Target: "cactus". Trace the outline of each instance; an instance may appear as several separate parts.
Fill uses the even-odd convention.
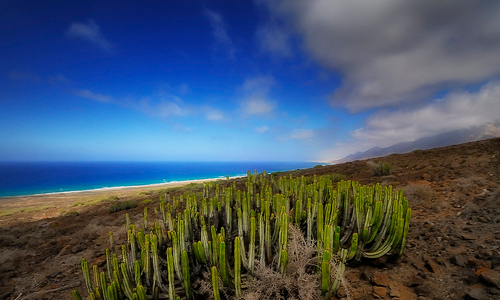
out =
[[[330,270],[330,266],[331,252],[327,249],[323,251],[321,267],[321,275],[322,273],[321,282],[321,286],[322,292],[327,295],[330,291],[331,286],[330,281],[331,275]]]
[[[82,299],[78,291],[77,290],[73,290],[72,293],[73,299],[76,300],[82,300]]]
[[[227,267],[228,263],[226,259],[226,246],[224,241],[221,236],[219,246],[219,267],[223,283],[226,287],[230,286],[229,276],[229,272]]]
[[[81,262],[82,273],[83,273],[85,283],[87,290],[89,294],[93,293],[94,289],[94,287],[91,280],[89,268],[88,263],[85,259],[82,259]]]
[[[220,300],[220,295],[218,281],[218,274],[217,269],[214,265],[211,269],[212,283],[214,298],[216,300]]]
[[[250,274],[254,275],[254,270],[255,252],[256,232],[256,230],[255,217],[251,217],[250,220],[250,241],[248,253],[248,266]]]
[[[240,238],[236,236],[234,243],[234,277],[235,295],[237,300],[241,298],[242,293],[241,288],[241,255]]]
[[[189,300],[193,299],[193,295],[191,289],[191,283],[189,267],[188,254],[186,250],[183,250],[182,255],[182,264],[183,280],[186,296],[187,299]]]
[[[168,290],[169,298],[170,300],[174,300],[175,299],[174,272],[173,250],[171,246],[170,247],[168,248],[167,249],[167,262],[168,280],[169,286]]]
[[[108,275],[108,277],[111,281],[112,275],[112,264],[110,250],[108,247],[105,251],[106,259],[106,267]]]
[[[288,262],[288,226],[295,224],[302,228],[305,243],[309,245],[315,240],[319,259],[318,278],[322,279],[319,287],[326,297],[331,296],[340,286],[347,261],[374,258],[386,255],[400,256],[405,248],[411,214],[411,210],[402,192],[393,192],[391,187],[367,187],[352,181],[333,182],[331,176],[297,177],[292,176],[277,178],[263,174],[249,173],[244,191],[237,189],[235,183],[205,183],[202,198],[193,193],[169,198],[168,193],[160,197],[160,222],[156,221],[150,229],[147,208],[144,211],[143,226],[136,226],[130,223],[130,217],[126,214],[127,244],[121,246],[121,265],[114,250],[113,232],[110,232],[110,248],[106,250],[106,269],[102,272],[94,265],[91,275],[87,262],[82,259],[82,269],[88,294],[91,299],[107,300],[122,299],[160,299],[162,292],[168,291],[168,297],[172,300],[179,298],[194,299],[194,294],[191,285],[191,279],[205,270],[211,269],[214,298],[220,299],[219,276],[226,289],[232,289],[237,300],[242,298],[242,288],[246,286],[242,280],[250,280],[255,274],[255,260],[286,275]],[[175,277],[183,284],[184,292],[179,284],[176,290]],[[73,298],[78,299],[78,292],[73,292]],[[162,277],[167,275],[168,287]],[[227,257],[227,250],[235,257]],[[238,216],[233,224],[232,216]]]

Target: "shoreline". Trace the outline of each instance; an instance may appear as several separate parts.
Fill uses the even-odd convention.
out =
[[[134,185],[116,186],[95,188],[89,189],[69,191],[63,191],[42,193],[21,195],[5,196],[0,196],[0,205],[3,200],[8,199],[31,197],[51,196],[56,196],[62,194],[73,194],[84,193],[101,192],[117,190],[135,189],[146,188],[155,188],[164,186],[169,187],[174,187],[186,185],[193,183],[199,183],[219,180],[227,178],[224,176],[219,176],[221,177],[198,179],[179,180],[157,183],[144,184]],[[229,177],[229,179],[233,179],[245,177],[247,175],[239,175],[235,176]]]
[[[142,192],[148,192],[164,188],[172,188],[185,186],[194,183],[201,183],[226,179],[218,176],[217,178],[198,179],[143,185],[112,187],[87,190],[64,192],[19,196],[14,196],[0,197],[0,226],[11,222],[22,221],[31,221],[60,216],[62,211],[78,211],[81,209],[100,202],[111,196],[115,196],[122,199],[133,197]],[[229,179],[241,178],[246,176],[234,176]]]

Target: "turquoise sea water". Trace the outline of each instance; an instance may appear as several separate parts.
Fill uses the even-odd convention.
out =
[[[265,170],[269,173],[273,172],[309,168],[317,164],[313,162],[2,162],[0,166],[0,197],[87,190],[110,187],[131,186],[200,179],[217,178],[222,178],[226,176],[239,176],[246,175],[248,170],[261,172]]]

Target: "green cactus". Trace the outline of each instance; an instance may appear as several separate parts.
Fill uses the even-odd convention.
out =
[[[120,266],[121,272],[123,279],[122,285],[123,284],[122,288],[123,292],[128,299],[133,299],[133,285],[131,280],[130,279],[128,272],[124,263],[123,262]]]
[[[172,236],[172,240],[173,258],[173,262],[175,273],[176,274],[178,279],[182,281],[182,273],[181,268],[180,255],[181,251],[179,247],[179,239],[178,239],[176,231],[172,231],[174,232],[171,232]]]
[[[223,286],[229,287],[230,286],[229,273],[227,266],[228,266],[228,263],[226,259],[226,246],[224,241],[221,236],[219,246],[219,267],[223,284],[225,285]]]
[[[240,239],[239,237],[235,237],[234,246],[234,282],[236,298],[238,300],[240,299],[242,294],[241,287],[241,254]]]
[[[220,295],[218,281],[218,274],[217,269],[214,265],[211,269],[212,280],[213,294],[215,300],[221,300]]]
[[[169,286],[168,288],[169,300],[174,300],[176,296],[175,293],[175,286],[174,279],[175,281],[174,274],[174,266],[173,251],[172,247],[168,247],[170,248],[167,248],[167,261],[168,281]]]
[[[248,253],[248,266],[250,274],[254,274],[255,249],[256,245],[256,230],[255,217],[251,217],[250,220],[250,241]]]
[[[193,299],[193,296],[191,288],[191,283],[189,267],[188,254],[186,250],[183,250],[182,255],[182,264],[183,276],[183,280],[186,296],[187,299],[189,300]]]
[[[73,299],[76,300],[83,300],[78,291],[77,290],[73,290],[72,293]]]
[[[255,260],[282,273],[287,273],[288,257],[288,227],[290,222],[300,226],[306,243],[311,244],[316,238],[320,265],[321,289],[325,296],[332,295],[340,285],[347,260],[359,260],[363,258],[374,258],[386,255],[401,255],[405,247],[411,214],[408,202],[401,192],[392,192],[392,188],[379,185],[368,187],[352,181],[333,182],[331,176],[298,177],[286,176],[278,178],[255,173],[248,176],[246,186],[243,191],[236,188],[236,183],[205,184],[202,198],[194,193],[173,197],[173,201],[167,202],[168,194],[160,197],[159,213],[164,227],[157,221],[149,228],[147,208],[144,211],[144,226],[130,225],[130,216],[126,216],[127,244],[121,246],[121,265],[118,261],[112,233],[110,233],[110,248],[106,250],[106,266],[104,272],[99,272],[97,266],[93,266],[92,277],[87,263],[82,260],[82,269],[88,294],[93,299],[103,300],[120,299],[157,299],[161,297],[160,292],[168,290],[169,299],[176,300],[175,277],[183,283],[186,299],[194,298],[190,280],[206,268],[211,268],[214,288],[214,297],[220,298],[218,286],[219,275],[225,287],[233,289],[237,300],[242,298],[242,279],[250,280],[255,270]],[[232,216],[236,213],[238,226],[233,228]],[[228,258],[226,251],[234,251],[234,258]],[[161,277],[168,274],[168,288]]]
[[[108,277],[111,281],[112,275],[112,265],[111,256],[110,252],[111,252],[109,248],[106,248],[105,252],[106,260],[106,267],[108,275]]]
[[[81,263],[82,272],[83,274],[86,287],[89,294],[94,292],[94,286],[93,284],[90,276],[90,272],[89,268],[88,263],[84,258],[82,258]]]
[[[327,249],[323,251],[321,267],[321,287],[322,291],[325,295],[329,293],[330,293],[331,284],[330,281],[331,280],[330,265],[331,254],[330,250]]]

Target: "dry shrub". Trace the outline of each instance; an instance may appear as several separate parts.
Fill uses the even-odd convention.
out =
[[[456,179],[455,182],[458,190],[459,190],[467,194],[472,194],[479,193],[481,189],[481,187],[485,185],[485,179],[481,177],[473,176],[465,178],[464,177]]]
[[[420,185],[409,185],[403,188],[404,194],[408,200],[412,208],[431,208],[433,199],[436,197],[435,192],[430,186],[426,185],[418,184]]]
[[[297,300],[308,300],[325,299],[321,291],[321,273],[319,273],[318,255],[315,242],[308,244],[303,234],[299,228],[289,224],[288,233],[288,263],[284,276],[276,269],[277,256],[274,257],[274,262],[270,265],[261,265],[258,259],[256,262],[254,278],[250,278],[245,275],[242,276],[242,285],[247,287],[243,289],[242,299],[249,300],[264,300],[268,299]],[[213,299],[213,293],[210,272],[203,272],[202,276],[195,283],[197,294],[200,295],[208,296],[208,299]],[[224,286],[219,277],[219,288],[223,299],[235,299],[233,289]],[[348,299],[351,299],[349,291],[349,286],[344,277],[342,275],[341,280],[341,288],[344,288]],[[331,277],[332,283],[335,278],[337,271],[337,264],[331,263]]]
[[[288,235],[288,264],[284,275],[277,271],[271,266],[267,266],[260,264],[256,264],[255,277],[249,284],[249,288],[244,293],[243,298],[248,300],[269,299],[286,299],[290,300],[295,299],[321,299],[320,277],[316,270],[317,266],[317,252],[314,243],[308,244],[299,228],[293,226],[289,226]]]

